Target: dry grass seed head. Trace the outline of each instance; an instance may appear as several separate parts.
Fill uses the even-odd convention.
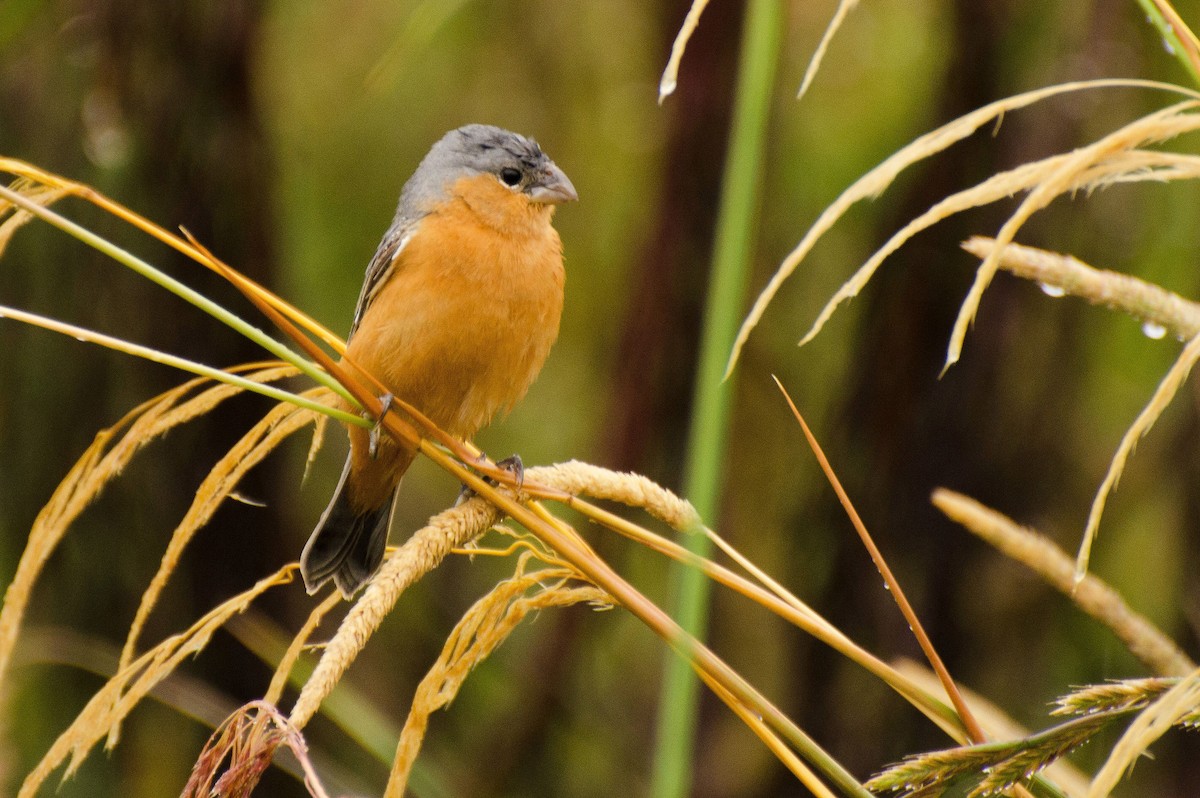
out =
[[[271,703],[256,700],[240,708],[214,731],[194,765],[192,773],[180,798],[249,798],[280,746],[288,747],[300,763],[310,795],[326,798],[327,794],[317,778],[308,755],[307,745],[303,737]]]
[[[1117,591],[1096,577],[1088,574],[1082,581],[1075,581],[1073,560],[1048,538],[1034,530],[1021,526],[1002,514],[966,496],[940,487],[933,495],[932,503],[948,517],[988,543],[1005,555],[1025,565],[1040,575],[1047,583],[1067,596],[1082,610],[1108,626],[1133,654],[1158,674],[1166,676],[1186,675],[1197,667],[1170,639],[1146,618],[1129,607]]]
[[[174,427],[207,413],[223,401],[240,393],[241,389],[224,384],[212,385],[206,379],[194,379],[143,403],[129,412],[113,426],[98,433],[91,444],[60,483],[33,523],[15,574],[6,591],[0,615],[0,679],[6,671],[25,611],[40,572],[71,524],[142,448]],[[211,386],[193,396],[190,395],[203,385]],[[274,369],[268,368],[257,373],[273,373]],[[109,445],[119,435],[117,442]]]
[[[360,597],[347,614],[324,649],[313,674],[305,684],[290,715],[290,721],[299,728],[303,728],[335,686],[406,589],[435,567],[454,549],[462,546],[491,527],[499,518],[499,513],[491,504],[479,497],[475,497],[460,505],[438,514],[387,557]]]
[[[642,509],[655,518],[680,531],[696,527],[701,520],[689,502],[640,474],[616,472],[586,463],[572,460],[565,463],[531,468],[526,471],[526,480],[546,485],[572,495],[581,495],[604,500],[614,501]]]
[[[1185,721],[1200,708],[1200,669],[1182,679],[1173,687],[1139,713],[1127,729],[1094,779],[1088,793],[1088,798],[1103,798],[1109,794],[1123,775],[1131,769],[1136,759],[1142,755],[1150,745],[1172,727]]]
[[[64,779],[72,775],[89,751],[99,740],[112,732],[141,700],[185,659],[199,653],[207,644],[212,634],[234,615],[241,612],[263,593],[273,587],[293,581],[295,565],[288,565],[258,582],[250,589],[228,600],[209,612],[184,632],[168,638],[146,652],[112,677],[92,697],[65,731],[61,733],[37,765],[26,777],[18,793],[18,798],[33,798],[48,776],[70,756]]]
[[[144,593],[128,633],[119,666],[127,665],[133,657],[137,640],[143,627],[187,545],[198,531],[207,523],[218,508],[236,487],[244,475],[275,449],[283,440],[313,421],[317,414],[287,403],[280,403],[275,406],[257,423],[215,464],[197,490],[193,502],[172,534],[158,569]],[[328,399],[332,394],[326,388],[317,388],[304,393],[307,397]]]
[[[500,520],[500,512],[484,499],[477,496],[457,507],[449,509],[435,516],[387,558],[360,598],[350,610],[325,648],[313,674],[303,688],[290,717],[294,724],[302,728],[311,718],[407,588],[439,564],[449,553],[473,540]],[[641,475],[619,473],[575,461],[551,466],[533,467],[526,470],[525,479],[572,495],[584,495],[616,501],[641,508],[676,528],[685,529],[697,524],[699,519],[690,504]]]
[[[1197,100],[1188,100],[1142,117],[1093,143],[1075,150],[1068,155],[1053,170],[1046,172],[996,234],[997,248],[978,268],[975,280],[962,305],[952,333],[946,360],[947,368],[959,359],[968,327],[973,321],[984,293],[999,267],[998,250],[1011,242],[1024,223],[1035,213],[1050,204],[1055,198],[1071,191],[1079,176],[1111,156],[1122,151],[1135,149],[1145,144],[1162,141],[1200,127],[1200,115],[1188,113],[1200,104]]]
[[[549,607],[562,607],[582,603],[608,607],[612,600],[605,592],[590,584],[578,585],[579,574],[572,569],[552,568],[527,572],[526,567],[536,554],[527,550],[518,559],[514,576],[502,582],[470,608],[450,634],[437,661],[418,686],[398,746],[384,798],[398,798],[402,796],[433,712],[446,706],[455,698],[470,671],[486,659],[530,613]]]
[[[805,234],[797,246],[787,255],[756,300],[738,332],[725,373],[731,372],[749,335],[761,319],[767,307],[784,282],[796,269],[819,239],[857,202],[879,195],[907,168],[942,151],[973,134],[986,124],[1001,119],[1005,113],[1022,108],[1057,95],[1075,91],[1122,87],[1155,89],[1198,98],[1196,93],[1170,84],[1138,80],[1096,80],[1061,84],[1028,92],[994,102],[962,116],[916,139],[890,156],[850,186],[827,207]],[[815,336],[820,329],[819,323],[804,337],[806,341]]]

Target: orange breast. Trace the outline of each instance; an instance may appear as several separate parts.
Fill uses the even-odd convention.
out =
[[[560,239],[550,223],[553,207],[529,203],[523,194],[512,192],[489,175],[461,180],[454,187],[451,200],[423,219],[363,317],[347,348],[347,357],[379,379],[396,396],[414,405],[450,434],[470,438],[499,411],[508,409],[524,395],[544,363],[558,332],[563,300],[564,273]],[[412,454],[387,446],[374,461],[366,455],[366,435],[352,430],[351,496],[359,506],[379,506],[411,460]]]

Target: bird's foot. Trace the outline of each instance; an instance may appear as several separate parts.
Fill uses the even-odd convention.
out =
[[[497,467],[512,474],[514,479],[516,489],[519,491],[523,485],[524,473],[523,463],[519,455],[514,454],[509,457],[495,463]],[[476,495],[473,489],[465,484],[462,485],[454,506],[458,506]],[[498,481],[493,478],[484,476],[484,480],[491,485],[499,485]],[[486,462],[486,458],[481,456],[480,463]]]
[[[514,453],[509,457],[497,462],[496,465],[501,469],[507,471],[513,475],[515,486],[518,491],[523,487],[524,469],[523,463],[519,455]]]
[[[373,461],[377,456],[379,447],[381,426],[384,418],[391,408],[395,397],[389,392],[380,397],[381,408],[373,426],[370,428],[368,439],[368,455]]]

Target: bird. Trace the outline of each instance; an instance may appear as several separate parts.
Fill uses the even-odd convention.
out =
[[[450,435],[469,440],[498,413],[510,410],[525,394],[540,371],[558,334],[563,304],[565,276],[561,239],[551,223],[556,206],[579,199],[572,182],[532,139],[493,125],[470,124],[448,132],[430,148],[402,189],[396,213],[367,268],[342,358],[377,378],[388,392],[381,398],[386,409],[393,397],[405,400]],[[397,485],[417,454],[414,448],[387,435],[348,424],[350,448],[337,488],[300,555],[300,572],[309,595],[331,580],[347,599],[366,583],[382,562]]]

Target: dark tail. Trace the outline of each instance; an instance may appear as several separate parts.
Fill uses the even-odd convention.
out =
[[[357,515],[350,507],[346,491],[346,484],[350,467],[348,459],[333,497],[305,546],[300,559],[300,569],[308,593],[313,594],[326,582],[332,578],[344,597],[348,598],[361,587],[380,565],[385,550],[392,503],[392,498],[376,509]]]

